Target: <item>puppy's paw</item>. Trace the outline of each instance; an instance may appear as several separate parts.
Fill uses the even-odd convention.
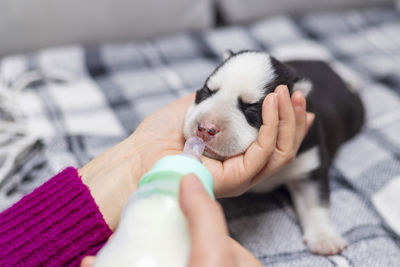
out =
[[[314,231],[304,235],[304,240],[312,252],[317,254],[324,255],[334,255],[340,253],[343,249],[347,247],[347,242],[339,235],[334,232],[328,231]]]

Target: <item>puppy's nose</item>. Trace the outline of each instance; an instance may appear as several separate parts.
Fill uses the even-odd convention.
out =
[[[202,122],[198,124],[197,131],[197,136],[201,138],[205,141],[206,141],[213,137],[220,132],[217,126],[211,123],[206,122]]]

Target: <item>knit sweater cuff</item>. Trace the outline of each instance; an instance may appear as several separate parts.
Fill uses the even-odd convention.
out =
[[[83,184],[76,169],[72,167],[68,167],[63,171],[25,197],[7,210],[0,214],[0,266],[54,266],[69,265],[78,266],[83,256],[88,255],[94,255],[108,239],[112,232],[104,220],[87,186]]]

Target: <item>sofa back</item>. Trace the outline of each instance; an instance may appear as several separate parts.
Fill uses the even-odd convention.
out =
[[[210,27],[213,23],[212,0],[27,0],[0,0],[0,56],[10,53],[23,52],[49,46],[79,43],[84,44],[91,44],[106,41],[138,40],[181,30],[198,30]]]
[[[0,57],[7,54],[25,52],[49,46],[75,44],[93,44],[101,42],[106,42],[130,40],[139,40],[160,35],[183,30],[202,30],[214,25],[215,7],[219,8],[222,20],[228,23],[234,23],[254,20],[262,17],[284,13],[295,13],[333,8],[356,7],[390,2],[394,0],[234,0],[27,0],[0,0]]]
[[[281,14],[297,14],[307,12],[327,10],[365,7],[373,5],[390,3],[394,0],[216,0],[221,11],[222,15],[227,23],[234,23],[252,21],[256,19],[272,15]]]

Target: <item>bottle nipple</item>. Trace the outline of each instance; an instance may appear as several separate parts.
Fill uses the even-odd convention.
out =
[[[185,143],[183,152],[181,155],[187,156],[195,159],[201,162],[201,156],[205,148],[205,146],[204,141],[200,138],[196,136],[194,136],[187,139],[187,141]]]

